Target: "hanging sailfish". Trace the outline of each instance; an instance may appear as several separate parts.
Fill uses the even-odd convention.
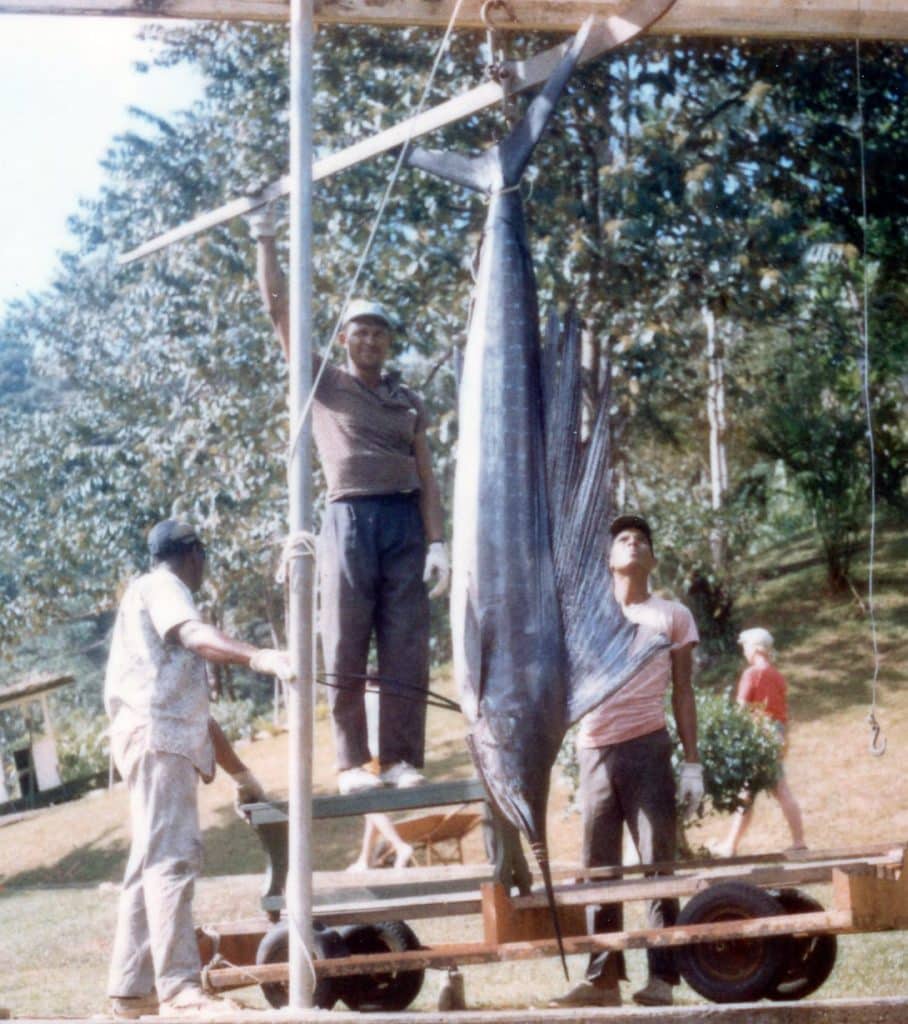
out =
[[[475,158],[416,149],[408,157],[410,165],[490,195],[460,390],[458,455],[455,490],[451,613],[455,670],[462,706],[471,728],[468,740],[475,764],[497,809],[527,836],[542,873],[560,943],[547,855],[546,812],[551,769],[568,726],[624,683],[656,651],[652,644],[630,655],[634,633],[612,596],[605,546],[609,502],[607,415],[602,409],[586,447],[579,444],[580,391],[576,324],[566,332],[566,344],[552,339],[542,351],[536,288],[519,189],[520,178],[583,48],[591,25],[586,23],[540,93],[505,140]]]

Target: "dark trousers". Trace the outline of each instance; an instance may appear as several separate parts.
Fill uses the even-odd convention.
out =
[[[429,604],[423,579],[426,547],[418,496],[398,494],[329,502],[320,539],[320,627],[332,717],[338,770],[345,770],[370,761],[364,697],[364,688],[371,637],[375,637],[381,691],[378,756],[384,765],[404,760],[419,768],[423,764],[429,648]]]
[[[675,782],[671,764],[671,743],[667,731],[663,730],[607,747],[579,750],[580,788],[583,823],[583,865],[590,867],[621,865],[622,858],[622,824],[627,824],[642,863],[673,860],[676,853],[676,811]],[[622,930],[623,921],[622,904],[611,904],[588,909],[588,931],[609,932]],[[626,979],[623,952],[603,952],[591,956],[586,978],[592,982],[617,970],[617,977]],[[676,899],[650,900],[647,905],[647,924],[651,929],[674,925],[680,907]],[[679,980],[671,949],[647,949],[649,973],[675,985]]]

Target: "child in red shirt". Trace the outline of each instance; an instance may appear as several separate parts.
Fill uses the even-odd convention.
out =
[[[773,665],[774,642],[770,633],[761,627],[743,631],[738,638],[749,666],[742,675],[738,685],[736,701],[742,706],[761,707],[777,727],[783,742],[782,759],[786,754],[787,704],[787,686],[783,676]],[[801,812],[780,764],[780,775],[775,787],[770,792],[778,801],[792,836],[791,850],[806,850]],[[715,847],[713,851],[722,856],[733,856],[752,819],[753,813],[753,800],[748,798],[747,804],[735,814],[729,833],[724,842]]]

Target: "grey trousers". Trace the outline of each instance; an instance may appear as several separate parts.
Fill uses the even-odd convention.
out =
[[[112,997],[146,996],[156,989],[159,1000],[165,1001],[187,986],[200,983],[200,960],[193,926],[192,905],[195,879],[201,867],[201,841],[198,819],[197,796],[198,775],[192,763],[186,757],[162,752],[147,752],[140,757],[127,778],[130,800],[132,843],[121,892],[107,994]]]
[[[583,821],[583,865],[590,867],[620,865],[622,860],[622,825],[626,822],[642,863],[673,860],[676,854],[676,811],[675,782],[671,764],[671,741],[665,729],[608,747],[579,750],[580,790]],[[622,904],[610,904],[588,909],[588,930],[592,932],[620,931],[623,923]],[[623,953],[603,952],[590,957],[586,979],[594,981],[615,970],[620,978],[627,979]],[[649,973],[674,985],[679,979],[671,949],[647,949]],[[676,899],[650,900],[647,905],[647,925],[652,928],[674,925],[680,908]]]
[[[334,501],[328,504],[320,538],[320,626],[338,769],[345,770],[370,761],[364,691],[371,638],[375,639],[381,693],[377,753],[383,765],[406,761],[419,768],[423,765],[429,654],[429,603],[423,576],[426,544],[417,494],[401,494]]]

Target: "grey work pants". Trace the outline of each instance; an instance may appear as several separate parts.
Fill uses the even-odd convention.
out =
[[[620,865],[622,860],[622,824],[627,824],[642,863],[673,860],[676,853],[676,811],[675,782],[671,764],[671,742],[666,729],[607,747],[579,750],[580,790],[583,821],[583,865],[590,867]],[[611,904],[588,909],[588,930],[592,932],[620,931],[623,923],[622,904]],[[586,978],[593,982],[612,970],[617,970],[617,976],[626,980],[623,952],[605,952],[591,955]],[[674,985],[679,979],[671,949],[647,949],[649,973]],[[650,928],[670,926],[676,922],[679,907],[677,899],[650,900],[647,905],[647,923]]]
[[[187,986],[200,983],[200,960],[193,926],[192,903],[195,879],[201,867],[201,841],[198,819],[197,796],[198,775],[191,761],[179,755],[148,751],[138,758],[127,778],[130,799],[132,842],[121,893],[108,988],[110,997],[136,997],[150,994],[156,987],[159,1000],[165,1001]]]
[[[328,504],[320,538],[320,626],[338,769],[345,770],[370,761],[364,695],[364,688],[371,637],[375,637],[381,695],[379,717],[379,758],[386,766],[404,760],[417,767],[423,766],[429,650],[429,603],[423,576],[426,543],[417,494],[400,494],[334,501]]]

